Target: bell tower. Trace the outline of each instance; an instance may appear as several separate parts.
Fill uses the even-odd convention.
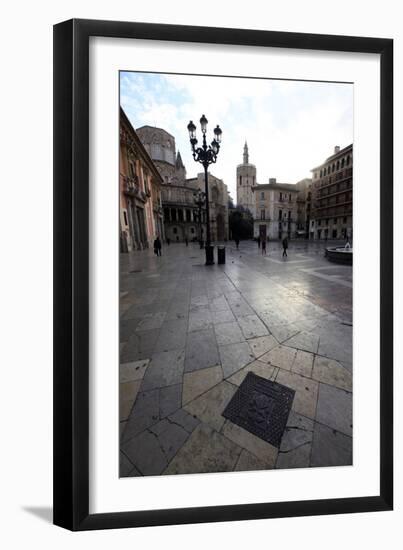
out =
[[[256,184],[256,166],[249,163],[249,152],[247,142],[245,141],[243,153],[243,163],[237,166],[236,172],[237,182],[237,205],[242,206],[250,211],[253,217],[255,217],[255,195],[252,189]]]
[[[249,164],[249,155],[247,142],[245,141],[243,157],[243,164]]]

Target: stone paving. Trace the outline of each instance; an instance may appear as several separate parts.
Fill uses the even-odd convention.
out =
[[[330,263],[323,257],[323,242],[291,241],[287,259],[282,258],[279,243],[269,243],[266,257],[261,255],[255,242],[241,242],[239,251],[227,242],[226,265],[204,266],[204,251],[194,244],[173,244],[164,247],[162,257],[156,257],[151,250],[121,255],[120,288],[120,476],[133,476],[347,465],[352,464],[352,267]],[[279,449],[224,418],[221,414],[249,371],[296,390],[293,405]]]

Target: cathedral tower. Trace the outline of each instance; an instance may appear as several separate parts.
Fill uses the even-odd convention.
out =
[[[255,198],[252,189],[256,184],[256,166],[249,163],[249,153],[247,144],[245,141],[243,156],[243,164],[238,165],[236,173],[237,179],[237,205],[249,210],[255,218]]]

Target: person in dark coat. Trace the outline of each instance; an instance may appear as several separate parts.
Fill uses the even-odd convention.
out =
[[[261,246],[262,254],[266,255],[266,240],[264,239],[262,239]]]
[[[288,239],[289,238],[285,237],[282,242],[283,249],[283,253],[282,256],[288,257],[287,254],[288,243]]]
[[[159,237],[158,235],[154,242],[154,252],[157,256],[161,256],[161,250],[162,246],[161,241]]]
[[[239,244],[240,240],[238,236],[237,235],[234,239],[236,246],[237,251],[239,248]]]

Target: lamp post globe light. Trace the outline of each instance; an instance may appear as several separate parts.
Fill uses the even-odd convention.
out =
[[[198,141],[196,137],[196,127],[192,121],[190,121],[187,127],[192,150],[193,157],[196,162],[200,162],[204,166],[205,180],[205,191],[206,213],[206,244],[205,248],[206,254],[206,265],[210,265],[214,264],[214,248],[211,244],[210,223],[209,200],[208,177],[208,166],[211,164],[216,162],[221,142],[222,131],[218,125],[214,130],[214,138],[210,145],[207,145],[207,141],[206,137],[208,120],[203,113],[200,122],[203,140],[201,147],[197,147]]]
[[[205,202],[205,194],[202,190],[197,190],[194,194],[194,202],[195,204],[198,208],[198,215],[199,235],[199,239],[200,249],[202,249],[204,245],[203,244],[202,223],[202,208]]]

